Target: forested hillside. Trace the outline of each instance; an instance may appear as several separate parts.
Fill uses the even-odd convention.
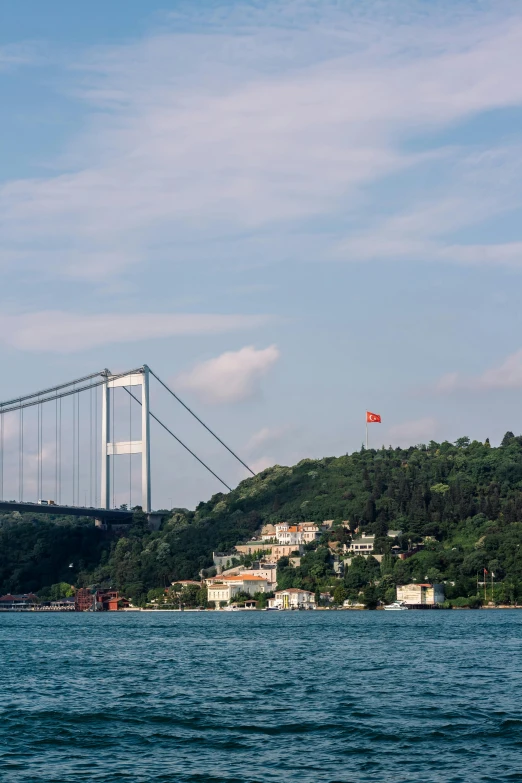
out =
[[[200,570],[211,567],[213,551],[230,551],[235,544],[252,536],[263,523],[281,520],[298,521],[349,520],[351,529],[359,528],[376,534],[378,551],[386,554],[394,543],[406,551],[428,535],[434,539],[425,544],[424,550],[404,561],[387,555],[382,564],[355,562],[345,572],[344,587],[349,593],[375,582],[387,586],[413,579],[448,580],[448,593],[467,595],[476,590],[477,574],[489,569],[507,598],[522,594],[522,439],[508,432],[499,448],[462,438],[455,443],[432,443],[404,449],[363,450],[338,458],[306,459],[293,467],[275,466],[240,484],[232,493],[216,495],[193,511],[181,510],[166,513],[160,532],[148,532],[143,515],[137,512],[128,533],[120,537],[104,535],[87,522],[9,515],[0,518],[0,591],[36,590],[61,581],[83,584],[111,584],[136,597],[176,579],[196,578]],[[318,589],[335,583],[326,538],[345,541],[348,534],[339,528],[326,535],[317,550],[304,556],[301,569],[281,568],[281,583]],[[400,529],[403,533],[397,542],[385,537],[388,529]]]

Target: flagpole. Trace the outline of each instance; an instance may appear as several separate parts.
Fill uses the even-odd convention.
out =
[[[366,450],[368,450],[368,411],[366,411],[366,417],[365,415],[366,423]]]

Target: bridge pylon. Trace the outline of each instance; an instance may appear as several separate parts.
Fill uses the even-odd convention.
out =
[[[151,510],[150,436],[149,367],[145,366],[124,376],[113,376],[107,369],[104,374],[106,379],[102,386],[102,421],[101,444],[101,508],[110,509],[111,489],[111,459],[119,455],[142,453],[142,508],[145,513],[150,514]],[[118,387],[141,386],[141,440],[112,442],[111,437],[111,391]]]

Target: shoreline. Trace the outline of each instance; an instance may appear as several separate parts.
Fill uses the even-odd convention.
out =
[[[239,609],[232,611],[224,609],[217,610],[213,609],[170,609],[133,607],[119,610],[117,612],[103,611],[92,612],[88,611],[79,612],[67,609],[60,610],[43,608],[11,609],[0,609],[0,614],[75,614],[85,614],[110,615],[129,613],[172,613],[225,614],[266,612],[289,613],[306,613],[318,611],[339,612],[367,612],[384,611],[384,607],[377,607],[373,609],[362,607],[317,607],[312,610],[286,609],[273,610],[259,609]],[[467,607],[457,606],[453,607],[431,606],[409,606],[407,611],[461,611],[502,610],[522,610],[522,605],[508,605],[473,607]]]

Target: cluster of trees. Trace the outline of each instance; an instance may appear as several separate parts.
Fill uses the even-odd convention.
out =
[[[149,532],[144,515],[137,511],[128,532],[118,538],[104,535],[87,520],[50,519],[32,515],[0,517],[0,591],[35,591],[60,582],[114,586],[136,600],[146,600],[149,589],[168,587],[175,579],[192,579],[212,565],[212,551],[230,552],[236,543],[250,538],[264,523],[286,520],[297,521],[349,520],[351,530],[360,529],[377,535],[377,550],[385,555],[383,562],[353,560],[340,583],[332,569],[332,559],[325,541],[304,556],[298,570],[282,563],[279,587],[299,586],[318,591],[327,588],[347,596],[366,594],[367,602],[390,595],[395,584],[421,580],[445,580],[450,598],[474,595],[484,568],[494,573],[497,593],[513,601],[522,595],[522,438],[508,432],[498,448],[462,437],[453,444],[432,442],[405,449],[398,448],[366,449],[337,458],[307,459],[292,467],[275,466],[243,482],[228,495],[218,494],[192,511],[179,509],[166,513],[161,531]],[[434,539],[408,560],[398,560],[389,553],[394,542],[407,550],[427,537]],[[349,540],[350,531],[339,528],[331,534],[342,544]],[[398,543],[386,538],[388,529],[400,529],[403,533]]]

